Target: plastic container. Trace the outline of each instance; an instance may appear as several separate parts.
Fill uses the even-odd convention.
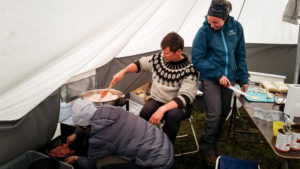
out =
[[[0,167],[0,169],[27,169],[33,161],[34,161],[41,158],[50,157],[35,151],[27,151],[27,152],[12,160]],[[60,161],[59,163],[60,163],[59,169],[73,169],[73,166],[70,165],[66,163]]]
[[[300,124],[294,124],[296,125],[292,125],[292,136],[291,149],[294,150],[298,150],[299,152],[300,148]]]
[[[283,129],[279,129],[277,135],[276,143],[275,146],[277,150],[284,152],[288,152],[290,151],[290,147],[292,138],[292,134],[290,133],[285,133],[284,134]]]
[[[276,138],[279,129],[281,129],[285,123],[281,121],[273,121],[273,134]]]

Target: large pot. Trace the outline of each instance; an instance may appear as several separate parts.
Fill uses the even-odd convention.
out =
[[[110,89],[109,92],[110,93],[113,95],[114,95],[118,96],[114,99],[102,101],[99,100],[102,92],[103,91],[107,89],[95,89],[97,90],[93,90],[85,92],[81,94],[81,99],[89,100],[93,102],[94,103],[96,107],[98,107],[104,104],[117,105],[118,105],[121,99],[124,98],[124,94],[122,92],[115,89]]]

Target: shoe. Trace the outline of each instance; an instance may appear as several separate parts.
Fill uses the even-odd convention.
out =
[[[218,149],[215,150],[216,157],[221,156],[219,155],[224,155],[224,153]]]
[[[215,166],[217,157],[216,156],[215,154],[210,154],[212,155],[209,155],[205,157],[206,163],[210,166]]]

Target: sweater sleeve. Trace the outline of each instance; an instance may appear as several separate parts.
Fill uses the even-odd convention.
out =
[[[192,50],[192,61],[195,67],[200,73],[200,75],[205,72],[205,76],[211,79],[219,80],[223,75],[222,71],[219,71],[217,67],[215,66],[213,62],[211,62],[207,56],[208,48],[208,39],[207,34],[204,29],[206,28],[202,27],[197,33],[193,41]]]
[[[178,104],[178,108],[182,108],[187,106],[188,105],[192,104],[194,100],[197,93],[198,85],[198,74],[196,73],[194,74],[192,74],[187,77],[182,81],[181,86],[178,92],[178,94],[173,100]]]
[[[246,56],[246,51],[245,42],[244,38],[243,29],[240,23],[237,22],[237,34],[238,38],[237,45],[235,52],[235,57],[236,61],[237,71],[238,78],[240,85],[248,84],[248,72]]]
[[[138,61],[138,63],[134,63],[138,66],[139,70],[137,71],[152,71],[152,62],[153,56],[147,56],[140,58]]]

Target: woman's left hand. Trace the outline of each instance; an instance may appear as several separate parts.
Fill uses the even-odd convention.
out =
[[[241,91],[246,92],[248,88],[249,85],[247,84],[243,84],[245,85],[241,86]]]

